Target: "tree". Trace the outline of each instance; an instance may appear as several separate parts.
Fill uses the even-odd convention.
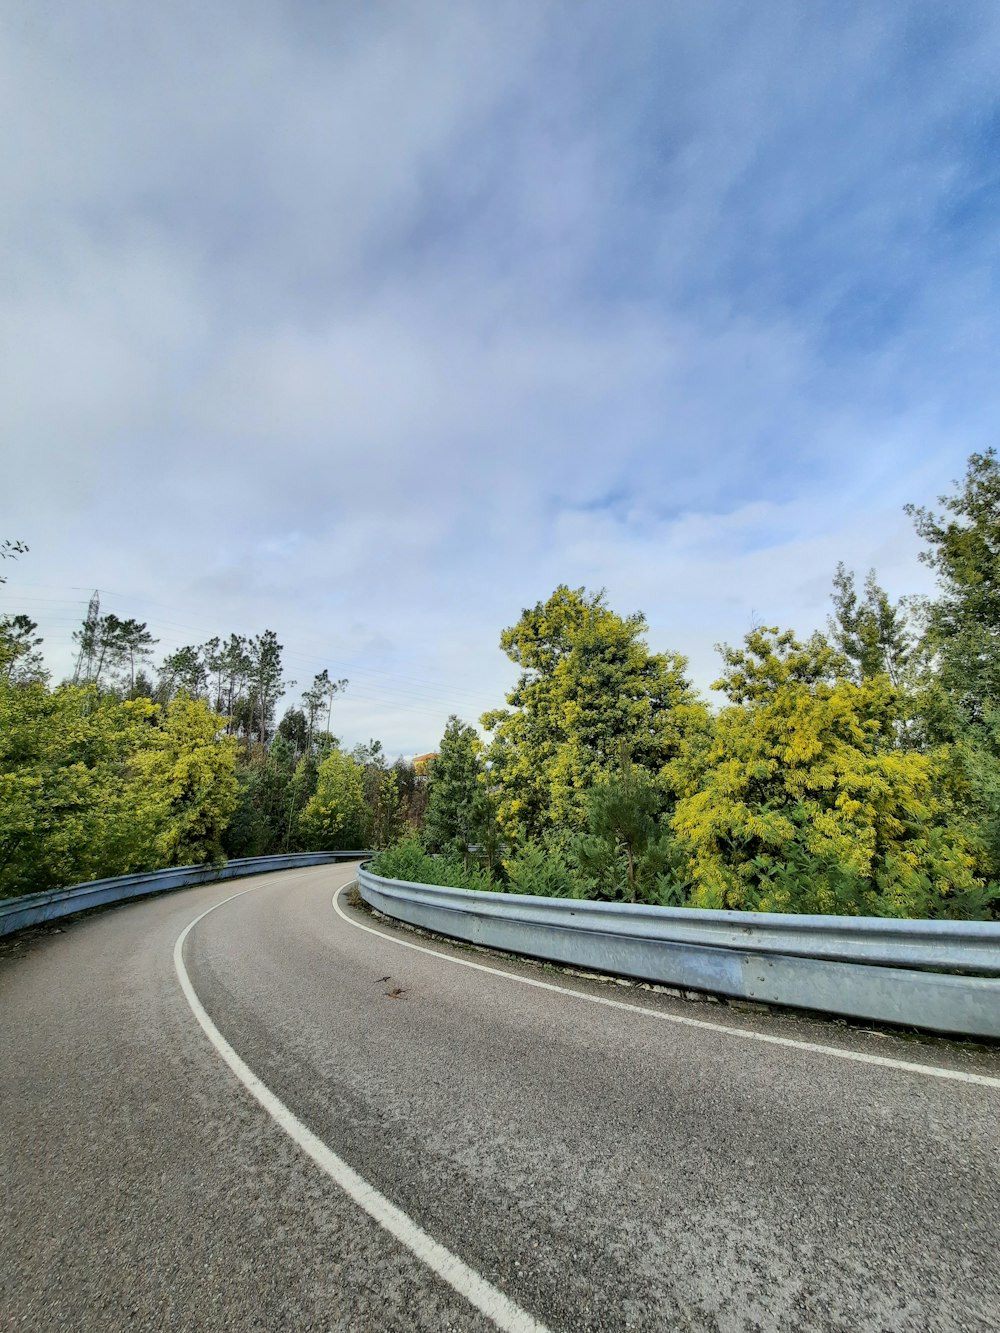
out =
[[[912,646],[912,636],[907,625],[902,602],[893,603],[878,583],[874,569],[870,570],[865,581],[863,598],[859,599],[852,574],[841,561],[835,574],[833,595],[834,615],[827,620],[834,647],[852,664],[851,678],[859,682],[885,672],[896,687],[901,686]]]
[[[121,619],[112,613],[102,616],[99,611],[99,600],[96,593],[91,599],[83,626],[72,635],[80,648],[73,682],[100,684],[104,672],[122,672],[122,689],[130,693],[134,692],[136,667],[152,655],[152,649],[158,641],[151,636],[146,624],[133,619]]]
[[[995,450],[970,455],[964,481],[956,493],[939,497],[945,512],[940,514],[908,504],[905,511],[914,519],[918,533],[929,545],[920,558],[937,573],[940,594],[926,605],[927,643],[941,686],[951,708],[939,717],[941,726],[954,737],[966,728],[980,728],[989,712],[1000,705],[1000,466]]]
[[[236,806],[237,792],[235,743],[231,737],[220,735],[223,719],[211,711],[206,702],[181,695],[167,706],[153,744],[138,755],[137,766],[149,790],[157,794],[159,805],[155,846],[159,864],[217,863],[223,861],[222,837]]]
[[[247,656],[249,660],[247,679],[251,709],[249,715],[261,745],[266,741],[275,706],[285,689],[295,685],[294,681],[285,682],[281,658],[283,648],[273,630],[265,630],[262,634],[253,638],[247,646]]]
[[[201,649],[211,680],[212,703],[216,712],[225,715],[227,719],[226,730],[231,734],[238,730],[235,715],[244,695],[251,668],[251,661],[246,637],[231,634],[225,642],[216,637],[206,642]]]
[[[898,693],[885,673],[857,683],[847,678],[844,660],[819,635],[802,644],[789,632],[760,627],[746,636],[744,649],[724,648],[724,674],[716,684],[733,703],[718,718],[705,769],[677,805],[672,828],[690,853],[694,906],[761,910],[865,913],[896,916],[980,915],[990,897],[977,878],[975,848],[957,825],[945,782],[950,754],[903,752],[893,744],[900,706]]]
[[[296,757],[302,755],[310,746],[311,735],[308,721],[306,715],[302,709],[294,708],[288,708],[278,725],[277,735],[291,746]]]
[[[158,671],[160,695],[165,702],[182,690],[192,699],[207,699],[209,688],[209,672],[203,649],[192,645],[186,645],[165,657]]]
[[[292,771],[289,759],[289,747],[277,744],[269,749],[258,745],[241,751],[236,771],[237,781],[236,804],[223,839],[224,851],[232,857],[248,857],[272,854],[281,850],[289,838],[289,809],[291,802],[290,783]]]
[[[622,744],[618,768],[597,780],[587,793],[587,832],[574,838],[571,847],[572,855],[580,869],[593,879],[596,898],[623,898],[627,901],[660,901],[669,894],[670,886],[666,880],[667,872],[675,869],[680,859],[669,830],[660,824],[665,803],[663,791],[648,772],[633,765],[627,745]],[[619,866],[624,865],[624,883],[620,882]]]
[[[163,691],[157,688],[144,669],[140,669],[136,674],[134,684],[127,697],[131,699],[146,698],[155,702],[169,702],[169,699],[164,697]]]
[[[422,829],[427,802],[428,784],[427,779],[419,775],[414,764],[399,756],[392,767],[400,802],[403,822],[412,830]]]
[[[365,801],[363,768],[350,756],[334,749],[319,765],[316,790],[302,812],[300,830],[305,845],[314,850],[335,850],[358,849],[363,845],[367,824],[367,809]]]
[[[433,851],[457,852],[468,858],[471,848],[481,842],[483,807],[477,800],[484,774],[481,742],[474,727],[464,724],[454,714],[448,719],[437,757],[431,767],[423,832],[428,847]]]
[[[362,773],[363,798],[366,811],[363,840],[364,846],[377,849],[386,847],[401,834],[403,826],[403,813],[395,773],[387,767],[383,746],[379,740],[371,739],[367,745],[357,745],[350,756]]]
[[[25,684],[31,682],[47,682],[49,674],[45,667],[40,649],[43,639],[36,636],[37,624],[24,614],[0,617],[0,676],[14,684]]]
[[[319,764],[314,754],[310,751],[305,751],[298,760],[288,786],[287,797],[287,817],[285,843],[285,850],[307,850],[302,846],[301,823],[302,813],[317,789]]]
[[[924,634],[920,647],[922,672],[918,705],[927,744],[949,743],[951,758],[947,778],[970,834],[982,849],[986,874],[1000,878],[1000,783],[996,777],[1000,764],[1000,463],[994,450],[970,455],[964,479],[952,494],[940,496],[943,514],[911,505],[906,507],[927,547],[920,558],[936,572],[938,595],[923,602]]]
[[[151,658],[153,648],[158,641],[152,637],[145,622],[139,622],[133,618],[119,622],[116,650],[118,660],[123,670],[127,664],[128,672],[128,692],[134,692],[137,665]]]
[[[158,864],[155,843],[160,817],[159,796],[138,771],[137,756],[154,742],[156,709],[149,700],[122,702],[97,692],[96,687],[67,685],[50,692],[38,681],[19,686],[0,680],[0,896],[38,891],[100,876],[153,868]]]
[[[302,698],[307,725],[308,743],[312,744],[313,737],[325,711],[326,731],[329,732],[332,716],[333,701],[337,694],[345,689],[348,683],[346,679],[334,681],[329,676],[328,669],[324,670],[316,675],[310,688],[303,692]]]
[[[534,834],[559,826],[582,830],[586,821],[586,792],[600,774],[613,767],[622,741],[629,743],[634,764],[658,776],[677,754],[689,728],[705,725],[706,714],[685,675],[686,661],[677,654],[651,653],[644,640],[646,621],[640,613],[622,619],[608,608],[604,594],[560,586],[546,602],[524,611],[518,623],[502,632],[501,647],[522,670],[517,684],[507,697],[508,708],[484,714],[481,724],[494,734],[487,753],[492,765],[491,781],[498,789],[500,823],[508,837]]]

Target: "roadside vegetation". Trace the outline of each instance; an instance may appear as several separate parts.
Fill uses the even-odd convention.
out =
[[[683,656],[649,649],[644,616],[614,613],[603,593],[561,586],[501,634],[500,645],[521,672],[503,707],[483,714],[479,729],[452,716],[428,772],[402,759],[390,765],[378,740],[346,751],[331,730],[334,702],[347,683],[321,671],[277,722],[276,706],[290,691],[276,634],[231,635],[174,651],[152,666],[156,641],[145,624],[102,614],[96,594],[78,634],[74,677],[52,686],[34,623],[24,615],[0,616],[0,897],[107,875],[280,851],[376,848],[376,869],[391,877],[477,889],[691,907],[909,917],[986,918],[1000,911],[1000,467],[991,451],[970,456],[963,481],[934,510],[908,507],[938,582],[934,598],[891,601],[872,570],[861,584],[843,563],[835,572],[827,631],[804,637],[782,627],[756,626],[739,646],[721,646],[720,706],[710,707],[693,688]],[[22,542],[0,545],[3,561],[25,555]]]
[[[998,914],[1000,881],[1000,465],[993,451],[971,456],[963,482],[941,501],[942,512],[908,506],[939,584],[935,598],[891,601],[871,571],[861,585],[842,563],[833,577],[832,608],[826,632],[803,637],[780,627],[755,626],[739,646],[721,646],[720,709],[713,711],[693,692],[682,657],[648,649],[644,617],[615,615],[602,594],[561,586],[502,633],[501,646],[522,671],[506,705],[481,717],[485,735],[452,717],[431,770],[425,823],[377,856],[376,869],[388,876],[474,888],[708,908],[904,917],[983,918]]]
[[[74,677],[52,687],[34,622],[24,615],[0,616],[0,898],[31,893],[90,879],[170,866],[289,851],[380,847],[394,840],[407,825],[419,823],[426,794],[410,763],[389,765],[378,740],[344,752],[330,729],[334,699],[348,684],[322,671],[275,725],[276,702],[296,683],[285,680],[281,646],[272,630],[250,638],[238,635],[181,648],[151,667],[156,642],[145,624],[102,614],[96,595],[75,638],[79,651]],[[7,541],[0,549],[5,560],[26,554],[24,544]]]

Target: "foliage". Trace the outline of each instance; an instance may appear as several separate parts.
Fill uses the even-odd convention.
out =
[[[310,746],[311,734],[306,715],[302,709],[292,707],[287,709],[277,727],[277,736],[292,747],[293,752],[297,755],[303,755]]]
[[[243,636],[232,634],[224,641],[217,637],[208,640],[200,650],[210,682],[211,697],[216,711],[230,719],[227,729],[231,732],[235,730],[235,715],[244,695],[251,668],[247,639]]]
[[[427,803],[423,826],[424,839],[428,847],[438,852],[456,852],[467,858],[481,838],[486,807],[482,798],[484,773],[481,742],[474,728],[453,715],[448,719],[437,757],[432,764],[429,777]]]
[[[981,898],[971,840],[949,822],[951,811],[941,789],[940,770],[948,756],[919,754],[894,748],[894,723],[898,715],[898,695],[887,675],[879,675],[857,684],[841,675],[843,659],[817,635],[806,644],[774,629],[758,629],[747,635],[745,650],[723,649],[726,672],[717,684],[735,704],[720,715],[703,781],[679,803],[672,823],[691,856],[692,905],[779,911],[858,909],[876,915],[966,914]]]
[[[863,598],[859,598],[852,573],[840,562],[835,573],[833,594],[834,614],[827,620],[833,644],[852,665],[851,676],[857,683],[885,673],[897,688],[902,684],[912,646],[912,635],[908,627],[903,604],[892,602],[877,582],[874,569],[869,571],[864,585]]]
[[[282,850],[289,836],[290,774],[288,765],[279,751],[275,753],[273,748],[257,746],[244,754],[237,770],[237,794],[235,808],[224,838],[224,851],[230,857],[249,857],[272,854]]]
[[[307,744],[311,745],[314,737],[320,729],[319,722],[324,722],[326,731],[329,731],[332,715],[332,707],[335,696],[344,690],[348,683],[346,679],[334,680],[330,678],[328,671],[325,667],[323,671],[314,676],[313,683],[302,695],[307,736]]]
[[[920,557],[938,576],[939,595],[924,604],[925,633],[920,647],[923,672],[917,703],[926,743],[950,743],[954,762],[951,776],[957,786],[962,818],[981,850],[985,875],[1000,880],[1000,783],[995,776],[1000,768],[1000,485],[1000,463],[994,450],[970,455],[964,479],[952,494],[940,497],[943,513],[913,506],[907,508],[927,546]]]
[[[232,809],[234,754],[216,739],[220,721],[201,704],[180,700],[166,716],[148,699],[120,701],[89,686],[63,686],[50,692],[38,681],[21,686],[0,681],[0,895],[26,893],[98,877],[217,857],[221,832]]]
[[[927,509],[907,506],[921,537],[930,544],[920,557],[936,572],[940,586],[940,596],[928,606],[928,638],[942,687],[954,702],[957,726],[977,726],[983,722],[988,708],[1000,702],[1000,465],[994,450],[970,455],[963,485],[956,494],[939,497],[945,512],[939,515]]]
[[[573,839],[570,849],[578,871],[588,878],[591,897],[655,903],[680,902],[684,897],[685,861],[669,828],[661,820],[664,804],[663,793],[646,771],[634,766],[627,748],[623,746],[619,768],[597,780],[587,794],[587,830]]]
[[[418,831],[423,827],[427,801],[428,781],[425,775],[418,772],[415,764],[400,757],[395,762],[392,767],[399,799],[401,826],[411,831]]]
[[[19,555],[27,553],[29,549],[25,543],[19,540],[13,540],[5,539],[0,544],[0,559],[16,559]],[[0,585],[7,582],[6,576],[0,574]]]
[[[135,781],[133,758],[147,737],[151,706],[99,700],[92,688],[67,686],[50,693],[39,683],[17,686],[0,682],[0,895],[28,893],[98,876],[146,868],[153,861],[152,843],[155,827],[146,792]]]
[[[364,796],[364,768],[355,759],[334,748],[319,765],[316,790],[304,808],[299,823],[303,838],[311,850],[359,849],[364,847],[368,828],[368,817]]]
[[[989,451],[970,456],[965,477],[936,511],[909,507],[940,585],[936,597],[893,602],[870,571],[861,589],[845,564],[837,565],[827,637],[759,627],[738,648],[722,647],[724,708],[714,716],[690,688],[683,657],[649,650],[643,615],[615,615],[603,594],[561,586],[501,634],[501,646],[521,673],[503,708],[482,715],[489,743],[452,715],[436,756],[389,764],[378,740],[345,753],[330,732],[333,700],[347,684],[320,671],[275,727],[275,707],[288,688],[276,633],[216,638],[167,653],[151,681],[153,638],[144,622],[102,613],[96,593],[75,636],[79,651],[74,683],[49,690],[35,623],[25,614],[0,617],[0,895],[179,862],[298,849],[376,847],[382,874],[465,887],[646,903],[825,913],[976,917],[997,909],[1000,859],[1000,466]],[[23,543],[4,542],[0,558],[23,554]]]
[[[208,698],[209,678],[208,666],[202,650],[194,645],[186,645],[165,657],[159,669],[158,693],[163,700],[170,700],[178,691],[183,691],[192,699]]]
[[[507,697],[508,707],[483,715],[482,724],[494,734],[488,753],[498,797],[498,818],[505,837],[531,836],[556,827],[582,829],[586,820],[586,792],[599,774],[612,766],[622,740],[630,744],[634,764],[658,774],[679,752],[686,730],[705,714],[685,676],[685,660],[677,654],[651,654],[643,639],[647,623],[639,613],[623,619],[608,608],[604,594],[560,586],[546,602],[524,611],[518,623],[502,632],[501,647],[522,670],[517,684]]]
[[[32,682],[46,683],[50,675],[45,667],[40,650],[42,639],[36,635],[38,625],[25,614],[0,617],[0,676],[12,684],[24,684]]]
[[[74,683],[100,685],[105,672],[125,689],[133,693],[137,668],[151,657],[153,648],[158,641],[152,637],[146,624],[131,618],[122,619],[112,613],[101,616],[99,610],[99,600],[95,592],[88,608],[87,616],[81,629],[72,635],[80,650]]]
[[[284,679],[281,655],[283,648],[273,630],[265,630],[262,634],[251,639],[247,646],[247,694],[239,703],[234,711],[247,738],[254,736],[263,744],[268,738],[276,704],[285,689],[296,683]]]
[[[568,855],[563,841],[550,836],[544,840],[524,840],[502,861],[509,891],[521,894],[582,899],[589,896],[587,882],[577,872]]]
[[[362,769],[362,791],[366,814],[362,844],[365,848],[380,848],[388,846],[401,835],[404,825],[404,812],[398,788],[396,771],[387,767],[381,742],[372,739],[367,746],[357,746],[351,756]]]
[[[496,890],[498,886],[492,882],[487,872],[472,865],[468,865],[458,855],[444,856],[429,853],[419,836],[411,833],[405,836],[393,845],[379,852],[372,862],[372,872],[386,877],[418,883],[425,883],[483,891]]]
[[[206,703],[181,694],[166,707],[152,745],[138,753],[136,767],[139,778],[159,803],[155,849],[156,861],[165,865],[224,861],[222,838],[237,803],[236,748],[233,738],[219,735],[223,719],[212,712]]]
[[[582,868],[598,877],[610,874],[613,863],[623,856],[626,866],[626,880],[624,896],[628,901],[636,901],[637,881],[648,851],[658,843],[660,832],[657,818],[663,806],[663,798],[649,774],[632,763],[627,747],[621,746],[620,765],[615,772],[600,776],[586,796],[587,832],[576,841],[577,853]]]

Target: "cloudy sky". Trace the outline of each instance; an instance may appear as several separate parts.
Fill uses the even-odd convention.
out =
[[[9,0],[0,13],[0,439],[0,536],[28,541],[30,554],[6,566],[0,609],[35,616],[57,674],[72,663],[71,633],[96,587],[104,610],[147,620],[163,651],[219,633],[277,630],[290,674],[304,684],[321,667],[351,679],[333,726],[348,743],[378,735],[392,754],[433,748],[451,710],[470,720],[500,702],[514,672],[497,647],[500,630],[561,582],[605,589],[615,610],[646,612],[651,646],[685,652],[702,687],[714,678],[714,642],[739,640],[753,620],[809,630],[823,623],[835,562],[876,568],[894,594],[928,587],[903,502],[930,502],[962,472],[967,453],[997,443],[1000,6],[986,3],[642,2],[349,3],[290,0],[145,4]]]

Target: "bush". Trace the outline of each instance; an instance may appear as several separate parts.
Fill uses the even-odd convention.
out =
[[[543,843],[531,840],[524,843],[503,861],[509,891],[520,894],[581,899],[588,896],[586,882],[573,870],[562,848],[550,839]]]
[[[466,865],[460,856],[430,855],[419,837],[411,834],[378,854],[370,863],[373,873],[392,879],[481,891],[496,891],[500,886],[494,883],[486,871],[476,866]]]

